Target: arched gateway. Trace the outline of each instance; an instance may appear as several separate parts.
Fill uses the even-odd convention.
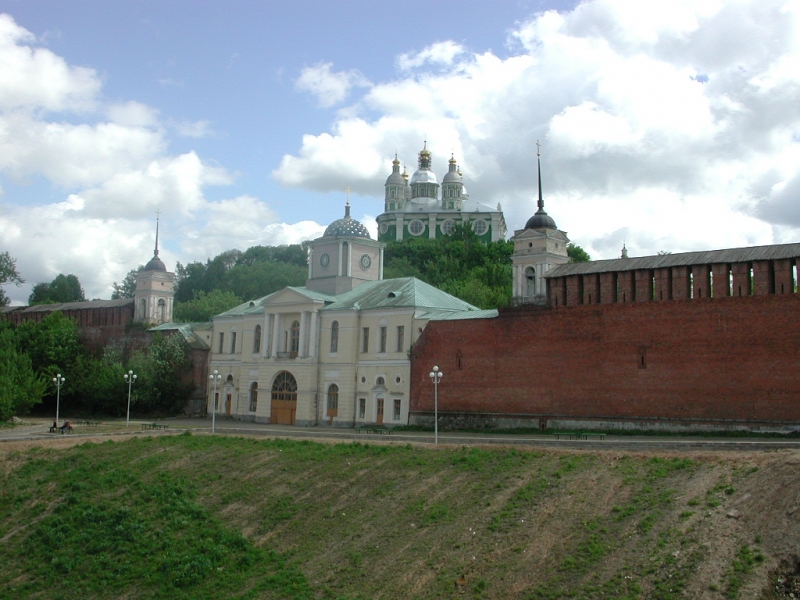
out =
[[[292,374],[286,371],[280,371],[275,378],[271,390],[271,410],[270,423],[294,425],[297,405],[297,384],[296,380]]]

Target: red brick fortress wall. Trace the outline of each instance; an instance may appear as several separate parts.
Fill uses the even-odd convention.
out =
[[[433,414],[433,387],[427,374],[435,364],[445,373],[439,388],[439,412],[454,419],[531,420],[535,426],[554,420],[594,420],[633,423],[662,421],[675,424],[800,424],[800,328],[796,325],[800,309],[800,297],[796,294],[771,294],[742,297],[704,297],[666,302],[632,302],[606,304],[601,290],[601,304],[522,310],[504,312],[497,319],[430,322],[414,347],[411,368],[410,422],[423,422]],[[578,286],[567,280],[567,297]],[[626,291],[635,285],[633,277],[621,287]],[[673,273],[673,282],[683,278],[683,273]]]

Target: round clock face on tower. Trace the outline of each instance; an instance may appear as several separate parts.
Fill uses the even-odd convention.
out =
[[[328,253],[323,253],[320,257],[320,265],[322,269],[326,269],[329,267],[330,263],[330,257]]]
[[[361,269],[366,271],[370,268],[371,264],[371,259],[369,255],[367,254],[363,254],[360,259],[360,265]]]

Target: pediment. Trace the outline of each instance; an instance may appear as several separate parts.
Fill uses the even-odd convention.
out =
[[[307,293],[304,292],[305,288],[295,288],[287,287],[269,296],[262,302],[262,306],[267,307],[272,307],[292,305],[298,305],[316,303],[323,303],[323,300],[319,297],[319,293],[310,291]]]

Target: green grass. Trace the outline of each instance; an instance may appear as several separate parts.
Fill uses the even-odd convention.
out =
[[[63,450],[36,449],[4,456],[0,468],[0,560],[0,598],[10,598],[320,598],[349,599],[385,597],[444,598],[457,594],[469,598],[679,598],[695,575],[704,555],[702,534],[680,530],[691,515],[677,491],[719,465],[681,459],[623,457],[610,462],[592,455],[493,448],[433,449],[408,445],[325,444],[303,441],[181,435],[144,438],[115,443],[87,444]],[[728,589],[737,591],[752,570],[746,556],[737,555]],[[731,477],[722,478],[709,497],[726,498]]]

